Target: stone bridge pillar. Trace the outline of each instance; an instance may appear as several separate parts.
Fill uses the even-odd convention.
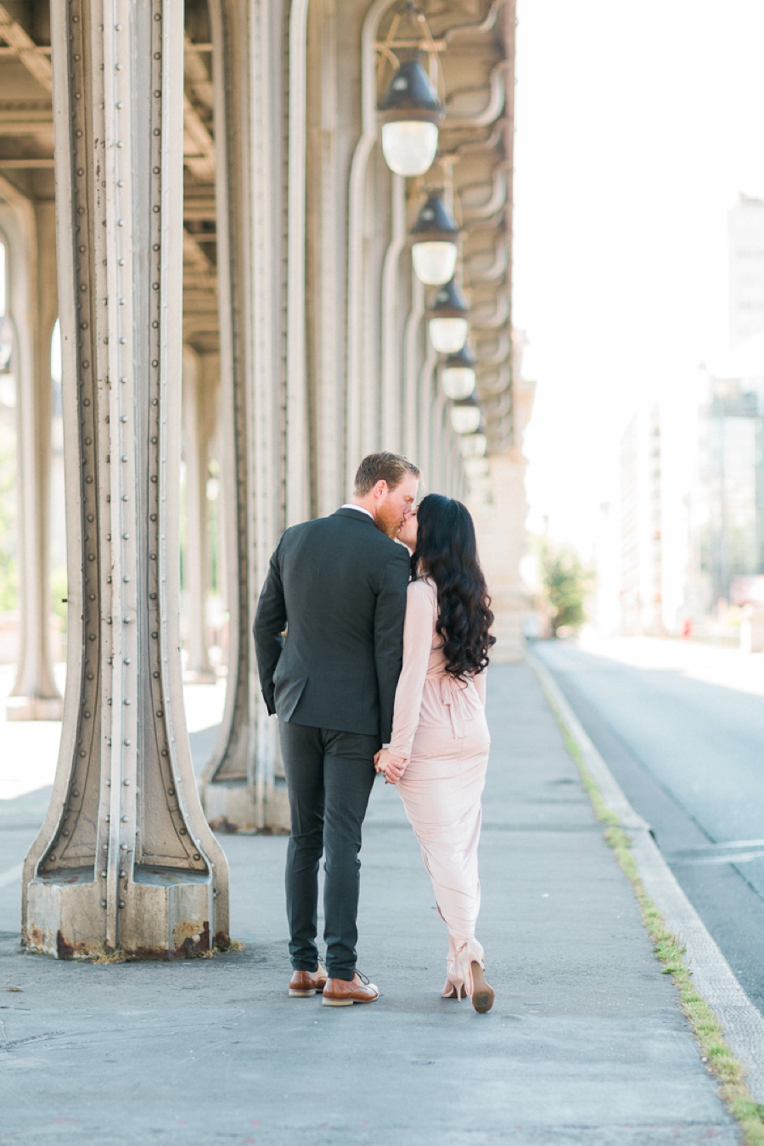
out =
[[[46,821],[25,863],[23,941],[32,949],[63,957],[119,948],[126,954],[160,957],[201,952],[228,939],[228,864],[201,812],[192,770],[184,716],[179,653],[179,496],[182,263],[183,0],[62,0],[51,6],[56,153],[59,291],[62,343],[69,569],[69,651],[62,739],[58,770]]]
[[[19,466],[20,648],[16,679],[6,707],[7,720],[61,720],[62,700],[54,680],[50,647],[50,620],[52,601],[49,557],[52,381],[50,369],[51,339],[58,312],[56,289],[55,216],[53,202],[39,201],[34,205],[32,237],[31,284],[24,316],[30,327],[24,343],[31,351],[28,361],[20,354],[17,366],[19,425]]]
[[[271,134],[273,111],[269,59],[271,40],[268,5],[262,0],[210,0],[214,70],[217,78],[215,118],[222,436],[226,463],[222,468],[226,523],[227,598],[230,617],[226,705],[216,748],[203,777],[203,802],[209,821],[228,830],[279,829],[289,823],[285,786],[276,780],[276,722],[268,718],[257,677],[252,627],[258,595],[280,532],[279,477],[279,359],[277,351],[278,303],[274,296],[276,228],[270,189],[275,175]]]
[[[197,355],[189,348],[185,348],[183,358],[183,412],[185,435],[186,484],[186,535],[184,558],[184,570],[188,630],[186,644],[188,652],[186,680],[195,683],[215,683],[216,677],[209,658],[207,638],[206,606],[211,580],[211,561],[207,491],[210,444],[214,435],[218,393],[219,357],[211,354]]]

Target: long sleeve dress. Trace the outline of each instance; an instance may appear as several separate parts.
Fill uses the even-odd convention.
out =
[[[446,660],[435,628],[437,617],[437,591],[433,582],[424,578],[409,584],[404,629],[402,670],[396,690],[392,736],[388,751],[406,766],[397,786],[409,820],[420,844],[424,863],[432,881],[438,910],[446,925],[449,937],[448,978],[469,980],[472,960],[483,966],[483,949],[474,936],[480,901],[477,852],[481,825],[481,797],[485,780],[490,741],[485,715],[485,673],[458,680],[445,671]]]

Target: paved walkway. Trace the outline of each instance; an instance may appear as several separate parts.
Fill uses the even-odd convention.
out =
[[[376,785],[365,833],[359,967],[379,984],[383,996],[372,1006],[337,1009],[288,998],[282,882],[284,837],[224,837],[232,878],[232,933],[247,945],[240,954],[187,963],[102,966],[62,963],[22,954],[17,946],[18,878],[0,887],[0,986],[20,987],[23,993],[0,993],[0,1143],[150,1144],[253,1143],[272,1146],[467,1146],[482,1143],[645,1146],[661,1143],[740,1142],[677,1005],[674,988],[652,954],[631,889],[607,847],[532,672],[526,665],[491,669],[488,713],[493,739],[481,853],[483,904],[480,931],[498,1001],[489,1016],[476,1016],[469,1004],[441,1001],[445,940],[418,851],[394,790]],[[33,793],[3,807],[0,817],[0,879],[21,862],[39,814]]]

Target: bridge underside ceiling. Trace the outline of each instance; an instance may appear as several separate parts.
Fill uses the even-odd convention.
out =
[[[219,348],[216,250],[215,157],[211,39],[206,0],[186,0],[184,135],[185,184],[184,233],[184,339],[200,353],[216,353]],[[50,24],[48,4],[0,4],[0,179],[31,202],[54,199],[54,164]]]

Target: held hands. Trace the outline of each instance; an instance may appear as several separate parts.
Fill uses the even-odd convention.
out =
[[[382,749],[374,755],[375,770],[384,775],[386,783],[396,784],[403,774],[406,762],[403,760],[396,760],[391,754],[388,749]]]

